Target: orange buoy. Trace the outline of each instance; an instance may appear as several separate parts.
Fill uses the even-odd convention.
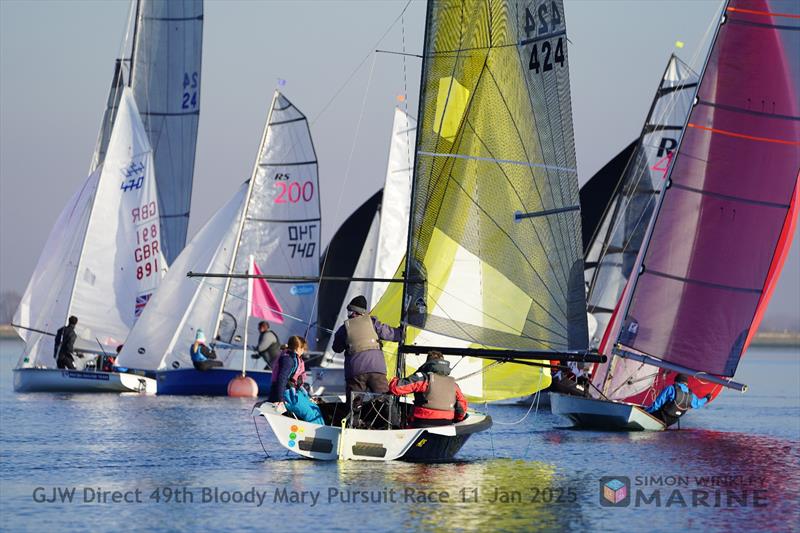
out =
[[[233,397],[258,397],[258,386],[255,380],[246,376],[238,375],[229,382],[227,390],[228,396]]]

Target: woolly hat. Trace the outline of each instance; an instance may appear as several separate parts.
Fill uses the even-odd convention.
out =
[[[359,295],[352,299],[348,305],[346,310],[362,314],[368,314],[367,304],[367,300],[363,295]]]
[[[201,329],[197,329],[196,333],[195,340],[199,342],[204,343],[206,342],[206,338],[203,330]]]

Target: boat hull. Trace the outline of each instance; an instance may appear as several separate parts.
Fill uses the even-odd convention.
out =
[[[20,368],[14,370],[14,391],[19,392],[70,392],[89,393],[108,392],[112,393],[129,392],[137,392],[149,394],[155,394],[157,390],[156,380],[139,374],[128,373],[58,369]]]
[[[353,429],[309,423],[285,415],[285,410],[282,405],[264,402],[256,406],[259,414],[265,418],[280,444],[290,451],[307,458],[319,460],[338,460],[388,461],[395,460],[430,463],[451,461],[472,434],[489,429],[493,423],[488,415],[473,413],[464,421],[446,426],[427,428],[380,430]]]
[[[236,369],[216,368],[206,371],[200,371],[193,369],[164,370],[156,372],[156,378],[158,382],[158,395],[165,395],[227,396],[228,383],[235,377],[241,375],[241,371]],[[308,381],[313,393],[318,394],[317,382],[322,383],[326,394],[338,394],[344,392],[344,377],[343,370],[312,368],[307,370]],[[268,371],[248,371],[247,376],[255,380],[258,386],[258,396],[268,396],[270,388],[272,373]]]
[[[577,428],[594,429],[609,431],[661,431],[667,428],[665,424],[645,411],[641,407],[631,404],[598,399],[560,394],[550,392],[551,413],[569,418]]]

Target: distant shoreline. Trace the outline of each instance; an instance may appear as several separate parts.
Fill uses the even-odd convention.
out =
[[[800,347],[800,332],[794,332],[790,331],[782,332],[768,332],[759,332],[752,341],[751,346],[758,347]],[[0,324],[0,339],[20,339],[13,327],[9,324]]]

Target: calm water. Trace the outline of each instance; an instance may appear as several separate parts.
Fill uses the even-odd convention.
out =
[[[432,466],[399,463],[315,462],[288,457],[259,421],[260,434],[270,457],[266,458],[255,431],[250,400],[65,394],[14,394],[11,373],[21,346],[17,342],[0,340],[0,526],[5,530],[105,530],[150,528],[173,531],[211,530],[330,531],[422,529],[489,530],[585,529],[674,531],[680,528],[738,530],[796,530],[800,521],[800,354],[797,349],[751,349],[736,378],[751,385],[748,394],[727,392],[707,409],[695,411],[683,422],[684,430],[654,434],[618,434],[565,430],[548,409],[533,410],[519,425],[495,425],[492,431],[474,436],[461,451],[458,463]],[[631,500],[627,507],[600,506],[601,477],[629,477]],[[275,502],[275,490],[320,492],[316,504]],[[489,407],[496,422],[514,422],[524,417],[528,407]],[[125,491],[132,502],[138,488],[140,503],[96,503],[98,491]],[[33,493],[52,500],[53,490],[76,488],[73,503],[37,503]],[[449,502],[409,501],[419,490],[448,493]],[[373,504],[353,497],[353,490],[384,500]],[[522,501],[501,501],[514,490]],[[700,477],[707,478],[705,490],[698,489]],[[255,495],[267,494],[261,506]],[[635,502],[637,490],[644,499]],[[708,486],[715,475],[717,486]]]

